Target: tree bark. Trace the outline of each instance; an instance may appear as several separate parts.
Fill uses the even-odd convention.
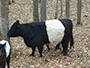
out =
[[[82,4],[82,0],[77,0],[77,24],[80,24],[81,22],[81,10]]]
[[[7,34],[9,30],[9,21],[8,17],[9,7],[9,0],[1,0],[1,6],[2,4],[1,9],[1,15],[2,27],[2,38],[8,41],[9,42],[10,42],[9,37],[8,39]]]
[[[63,16],[62,12],[63,14],[62,4],[62,0],[61,1],[61,17]]]
[[[1,28],[1,16],[0,19],[0,41],[2,39]],[[1,0],[0,1],[0,17],[1,15]]]
[[[33,18],[34,22],[39,22],[39,18],[38,7],[38,0],[33,0]]]
[[[66,0],[66,19],[70,19],[70,0]]]
[[[46,19],[46,0],[41,0],[41,21],[45,21]]]
[[[55,19],[57,19],[58,7],[58,0],[57,0],[56,5],[56,10],[55,15]]]

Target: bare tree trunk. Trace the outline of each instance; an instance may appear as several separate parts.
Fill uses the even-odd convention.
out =
[[[39,18],[38,7],[38,0],[33,0],[33,18],[34,22],[39,22]]]
[[[70,0],[66,0],[66,19],[70,19]]]
[[[38,0],[39,3],[41,3],[41,0]]]
[[[56,10],[55,15],[55,19],[57,19],[58,7],[58,0],[57,0],[56,5]]]
[[[9,7],[9,0],[1,0],[1,6],[2,4],[1,9],[1,15],[2,27],[2,38],[8,41],[9,43],[10,41],[8,37],[7,38],[7,33],[9,29],[9,21],[8,17]]]
[[[80,24],[81,22],[81,12],[82,0],[76,0],[78,1],[77,4],[77,24]]]
[[[62,12],[63,14],[62,4],[62,0],[61,1],[61,17],[63,16]]]
[[[41,0],[41,21],[45,21],[46,19],[46,0]]]
[[[0,41],[2,39],[1,28],[1,0],[0,1]]]

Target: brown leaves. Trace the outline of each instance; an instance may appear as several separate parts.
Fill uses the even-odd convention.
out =
[[[70,3],[70,17],[73,22],[74,27],[73,31],[74,41],[75,42],[74,47],[71,51],[68,51],[68,56],[65,56],[65,57],[61,54],[62,48],[61,50],[59,49],[60,50],[55,50],[55,46],[50,46],[50,50],[48,53],[46,46],[42,49],[44,49],[43,52],[43,57],[41,58],[37,57],[39,56],[39,53],[37,49],[36,49],[35,53],[35,57],[29,57],[29,55],[30,55],[32,51],[31,48],[26,47],[26,45],[24,43],[22,38],[21,37],[15,38],[11,38],[12,54],[15,54],[15,57],[11,57],[11,61],[10,66],[12,68],[89,68],[90,66],[90,15],[89,17],[90,13],[90,1],[88,0],[82,0],[83,5],[82,8],[82,27],[81,25],[77,26],[76,27],[77,19],[76,17],[77,13],[77,3],[76,1],[78,0],[71,0]],[[33,20],[33,1],[31,0],[15,0],[15,3],[14,3],[9,6],[10,14],[9,12],[9,17],[10,25],[12,25],[16,20],[20,20],[21,23],[32,22]],[[55,4],[56,0],[47,0],[47,19],[54,19],[54,15],[56,6]],[[63,18],[65,18],[65,0],[63,0]],[[60,11],[61,11],[59,7],[58,11],[59,10],[58,14],[58,18],[60,18]],[[88,17],[83,17],[84,15],[88,15]],[[40,9],[40,3],[39,5],[39,11]],[[60,0],[59,1],[59,6],[60,4]],[[69,48],[68,50],[70,50]]]

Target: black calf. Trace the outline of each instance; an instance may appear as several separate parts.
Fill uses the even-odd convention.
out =
[[[10,68],[9,64],[10,62],[10,52],[9,55],[8,57],[6,57],[6,53],[5,49],[6,47],[5,48],[6,44],[7,43],[2,44],[0,42],[0,68],[5,68],[6,62],[7,64],[7,68]]]

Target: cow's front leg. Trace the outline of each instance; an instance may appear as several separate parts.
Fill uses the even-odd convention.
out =
[[[11,60],[10,54],[7,59],[7,68],[10,68],[10,58]]]
[[[36,47],[32,47],[32,54],[30,54],[30,56],[34,56],[35,50]]]
[[[48,49],[49,52],[50,50],[49,45],[46,45]]]
[[[1,67],[0,68],[5,68],[5,63],[6,62],[2,63]]]

